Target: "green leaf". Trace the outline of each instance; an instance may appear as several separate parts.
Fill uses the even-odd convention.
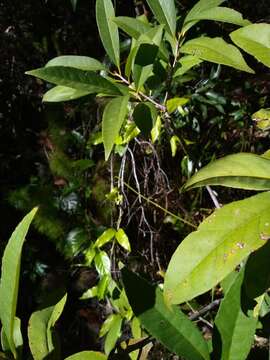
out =
[[[99,248],[101,247],[112,240],[115,235],[116,231],[112,228],[108,228],[110,229],[105,230],[98,238],[95,243],[95,246]]]
[[[69,55],[64,55],[66,56],[61,56],[51,59],[45,66],[45,67],[56,66],[64,66],[71,67],[83,70],[92,71],[106,70],[106,67],[99,61],[93,58],[85,56]]]
[[[157,56],[158,52],[158,46],[150,44],[141,44],[137,50],[136,55],[134,61],[133,72],[133,76],[137,92],[138,91],[139,91],[142,87],[146,81],[152,74],[155,60]]]
[[[51,66],[49,67],[41,68],[26,72],[27,75],[31,75],[49,82],[55,84],[73,88],[78,90],[83,91],[90,93],[101,93],[111,95],[120,95],[122,94],[118,87],[110,81],[99,75],[94,72],[86,71],[74,68],[63,66]]]
[[[189,21],[192,21],[209,20],[217,21],[229,23],[241,26],[246,26],[252,23],[248,20],[243,19],[242,14],[239,12],[235,10],[225,7],[212,7],[212,8],[205,10],[190,17]]]
[[[183,97],[174,97],[174,98],[167,100],[166,104],[167,110],[169,114],[172,113],[177,110],[178,107],[181,107],[185,105],[189,102],[189,98]]]
[[[253,24],[237,30],[231,33],[230,36],[233,42],[242,49],[248,53],[254,56],[258,61],[262,62],[266,66],[270,67],[270,24],[262,23],[258,24]]]
[[[99,251],[95,257],[94,260],[96,268],[99,274],[99,275],[103,276],[106,275],[110,275],[111,268],[111,264],[110,259],[105,251]]]
[[[140,130],[142,134],[148,137],[151,132],[151,131],[154,126],[157,119],[157,112],[155,106],[149,102],[145,102],[143,103],[139,103],[135,108],[133,112],[133,119],[136,125]]]
[[[91,351],[84,351],[72,355],[67,358],[64,359],[67,360],[107,360],[107,356],[106,355],[99,352]]]
[[[69,87],[58,85],[60,86],[56,86],[48,91],[43,95],[43,101],[46,102],[58,102],[69,101],[91,94],[91,92],[83,90],[74,89]]]
[[[71,2],[71,4],[74,12],[76,10],[77,2],[77,0],[70,0]]]
[[[202,61],[202,60],[195,56],[191,55],[188,55],[181,58],[180,59],[178,63],[181,67],[176,70],[173,76],[174,77],[181,76],[183,75],[193,67],[201,63]]]
[[[225,360],[229,359],[238,360],[243,360],[247,359],[248,354],[252,345],[258,319],[254,317],[251,310],[247,316],[241,308],[241,303],[243,295],[241,290],[243,281],[244,269],[242,269],[229,289],[221,303],[218,313],[215,320],[215,325],[213,342],[213,346],[215,357],[215,359]]]
[[[108,160],[116,139],[119,134],[119,132],[126,117],[128,110],[128,106],[129,96],[121,96],[123,97],[118,97],[110,101],[106,106],[104,110],[102,121],[102,135],[105,151],[105,160]]]
[[[270,286],[270,271],[269,267],[270,249],[270,243],[268,240],[265,245],[250,255],[247,261],[245,268],[245,276],[244,283],[245,291],[247,295],[250,299],[256,299],[267,291]],[[270,228],[270,222],[269,225]]]
[[[130,252],[131,250],[131,248],[129,240],[126,234],[122,228],[120,228],[116,233],[115,235],[116,239],[120,246],[122,246],[126,251]]]
[[[251,190],[265,190],[270,189],[270,160],[265,158],[264,157],[249,153],[237,153],[239,154],[228,155],[211,163],[204,167],[192,176],[185,185],[184,189],[188,190],[192,188],[209,185],[220,185],[229,187],[246,189]]]
[[[54,350],[55,348],[54,342],[53,339],[53,329],[56,323],[60,317],[63,311],[64,307],[66,303],[67,298],[67,294],[65,294],[62,298],[53,308],[50,318],[48,322],[47,329],[47,338],[48,348],[50,352]]]
[[[115,13],[114,8],[111,0],[96,0],[96,18],[99,32],[101,40],[106,51],[112,62],[119,68],[120,66],[120,52],[119,39],[118,26],[114,23]]]
[[[121,315],[117,314],[113,314],[111,320],[109,329],[105,339],[104,350],[107,355],[109,355],[112,350],[115,346],[117,341],[120,337],[121,335],[121,331],[122,319]]]
[[[110,314],[106,319],[102,325],[102,326],[99,333],[99,337],[102,337],[107,334],[111,327],[111,325],[114,319],[114,314]]]
[[[122,271],[123,280],[127,296],[135,316],[139,318],[141,324],[147,331],[171,351],[188,360],[209,359],[209,355],[207,345],[199,331],[193,323],[183,314],[179,308],[175,306],[168,308],[164,302],[162,291],[157,287],[152,286],[148,282],[124,268]]]
[[[170,140],[170,144],[171,148],[172,157],[175,157],[177,150],[178,145],[182,143],[181,142],[178,136],[174,135],[173,135]]]
[[[165,296],[168,303],[175,304],[182,303],[191,299],[203,293],[212,288],[225,277],[242,261],[252,252],[264,245],[266,240],[270,237],[270,193],[266,192],[243,200],[234,202],[223,207],[217,210],[200,224],[197,231],[193,232],[184,239],[173,254],[166,273],[164,287]]]
[[[226,1],[224,0],[199,0],[201,1],[197,2],[187,15],[184,21],[182,31],[183,34],[187,31],[193,26],[198,22],[196,21],[191,21],[192,18],[196,18],[201,13],[210,10],[210,9],[218,6],[224,2]]]
[[[14,336],[15,322],[15,318],[18,294],[21,258],[21,254],[24,241],[30,225],[38,209],[34,208],[31,212],[27,214],[15,229],[5,249],[2,261],[2,267],[0,289],[0,301],[1,305],[0,310],[0,317],[4,332],[9,344],[9,347],[15,359],[17,358],[16,346]]]
[[[42,360],[48,356],[50,352],[47,341],[47,326],[53,310],[53,306],[52,306],[33,313],[30,318],[28,328],[28,336],[30,349],[34,359],[37,360]]]
[[[118,26],[121,29],[127,33],[127,34],[135,39],[137,39],[143,34],[151,30],[151,26],[148,24],[142,21],[135,18],[127,17],[122,16],[124,17],[115,17],[113,20]]]
[[[203,37],[199,37],[186,42],[184,44],[181,48],[181,52],[193,55],[203,60],[232,67],[249,73],[255,73],[246,63],[240,51],[234,46],[225,42],[222,38],[217,37],[215,38]]]
[[[270,126],[270,109],[268,108],[266,109],[261,109],[256,112],[252,115],[252,120],[256,122],[256,125],[259,129],[264,130],[269,130]]]
[[[166,29],[171,35],[175,37],[176,25],[176,10],[174,0],[147,0],[147,2],[153,13],[160,24],[164,24]]]

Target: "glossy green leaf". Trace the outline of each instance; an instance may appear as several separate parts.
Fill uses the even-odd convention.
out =
[[[256,112],[252,115],[252,120],[256,122],[256,125],[259,129],[264,130],[269,130],[270,126],[270,109],[268,108],[266,109],[261,109]]]
[[[28,336],[30,349],[34,359],[37,360],[42,360],[48,356],[50,352],[47,341],[47,330],[48,322],[51,316],[53,310],[53,306],[52,306],[33,313],[30,318],[28,328]]]
[[[181,107],[185,105],[189,102],[189,98],[183,97],[174,97],[174,98],[167,100],[166,104],[167,110],[169,114],[172,113],[177,110],[178,107]]]
[[[199,14],[209,10],[212,8],[216,7],[226,1],[224,0],[199,0],[188,13],[185,19],[183,24],[182,33],[184,33],[197,23],[196,19],[195,21],[191,21],[191,19],[193,19],[200,15]]]
[[[105,160],[108,160],[109,157],[114,145],[116,139],[119,134],[120,130],[125,119],[128,111],[128,106],[129,96],[121,96],[123,97],[118,97],[110,101],[106,106],[104,110],[102,121],[102,135],[105,151]]]
[[[73,88],[78,90],[83,91],[90,93],[101,93],[111,95],[120,95],[122,94],[118,87],[108,80],[98,74],[94,72],[86,71],[74,68],[63,66],[51,66],[49,67],[41,68],[26,72],[26,74],[31,75],[49,82],[55,84]]]
[[[129,302],[136,317],[138,317],[143,327],[153,336],[171,351],[188,360],[209,359],[209,355],[207,345],[199,331],[193,323],[183,314],[179,308],[175,306],[167,307],[164,301],[162,291],[157,287],[151,285],[146,281],[130,271],[123,269],[122,273],[124,285]]]
[[[168,303],[175,304],[181,303],[189,300],[207,291],[212,288],[223,279],[242,261],[252,252],[264,245],[268,238],[270,238],[270,193],[266,192],[243,200],[234,202],[223,207],[217,210],[200,224],[197,231],[193,232],[184,239],[173,254],[166,273],[164,287],[165,296]]]
[[[121,29],[127,33],[127,34],[135,39],[137,39],[143,34],[151,30],[151,26],[148,24],[142,21],[137,19],[138,18],[127,17],[121,16],[123,17],[115,17],[113,20],[118,26]]]
[[[1,305],[0,310],[0,318],[11,352],[16,360],[17,357],[16,345],[14,339],[14,326],[17,302],[19,282],[21,258],[21,254],[24,241],[30,225],[38,209],[34,208],[31,212],[27,214],[15,229],[5,249],[2,261],[2,265],[0,289],[0,301]]]
[[[111,264],[110,259],[105,251],[99,251],[95,257],[94,260],[96,268],[99,274],[99,275],[103,276],[106,275],[110,275],[111,268]]]
[[[106,67],[99,61],[93,58],[85,56],[69,55],[63,55],[65,56],[61,56],[51,59],[45,66],[45,67],[54,66],[64,66],[71,67],[83,70],[92,71],[106,70]]]
[[[164,24],[165,25],[165,29],[173,36],[175,36],[176,26],[176,10],[174,0],[147,0],[147,2],[153,13],[160,24]]]
[[[174,77],[181,76],[183,75],[193,67],[201,63],[202,61],[202,60],[195,56],[191,55],[187,55],[181,58],[180,59],[178,63],[181,66],[175,71],[174,76]]]
[[[50,318],[48,322],[47,329],[47,338],[48,348],[50,352],[54,350],[55,346],[53,336],[53,329],[56,323],[60,317],[63,311],[64,307],[66,303],[67,298],[67,294],[65,294],[62,298],[53,308]]]
[[[174,135],[173,135],[170,140],[170,144],[171,148],[172,157],[175,157],[177,150],[179,144],[181,144],[181,142],[178,136]]]
[[[233,45],[226,43],[223,39],[218,37],[214,38],[204,37],[199,37],[186,42],[184,44],[181,48],[181,52],[185,53],[190,54],[204,60],[215,63],[229,66],[234,68],[240,70],[250,73],[255,73],[247,64],[238,48]]]
[[[126,234],[122,228],[120,228],[116,233],[115,235],[116,239],[120,246],[122,246],[126,251],[130,252],[131,250],[131,248],[129,240]]]
[[[204,167],[196,173],[189,179],[184,188],[189,189],[201,186],[212,185],[220,185],[230,187],[252,190],[265,190],[270,189],[270,160],[265,158],[264,157],[249,153],[239,153],[237,154],[229,155],[213,162]]]
[[[139,91],[142,87],[146,81],[152,74],[155,60],[157,56],[158,52],[158,46],[150,44],[141,44],[138,49],[134,60],[133,72],[133,76],[136,88]]]
[[[143,135],[148,136],[151,132],[151,131],[154,126],[157,119],[157,113],[156,109],[153,104],[152,104],[148,102],[143,102],[145,103],[139,103],[135,108],[133,112],[133,119],[137,127],[139,128]]]
[[[91,92],[89,93],[88,91],[75,89],[69,87],[58,85],[60,86],[56,86],[48,91],[43,95],[43,101],[46,102],[58,102],[69,101],[91,94]]]
[[[243,268],[229,289],[221,303],[218,313],[215,320],[215,325],[213,342],[214,354],[214,359],[227,360],[243,360],[247,359],[248,354],[252,345],[258,320],[258,319],[254,317],[252,311],[248,311],[248,315],[244,313],[241,307],[241,301],[243,301],[242,286],[244,272]]]
[[[237,30],[231,33],[230,36],[233,42],[242,49],[248,53],[254,56],[258,61],[262,62],[266,66],[270,67],[270,24],[262,23],[258,24],[253,24]]]
[[[114,314],[110,314],[107,318],[102,325],[101,330],[100,328],[99,336],[102,337],[107,334],[111,327],[111,325],[114,319]]]
[[[99,352],[91,351],[84,351],[77,353],[70,356],[64,359],[67,360],[107,360],[107,356],[106,355]]]
[[[190,17],[189,21],[192,21],[209,20],[217,21],[229,23],[241,26],[246,26],[250,24],[251,24],[251,22],[247,20],[243,19],[242,14],[239,12],[235,10],[225,7],[212,7],[212,8],[202,11]]]
[[[114,23],[115,13],[114,8],[111,0],[96,0],[96,18],[99,32],[101,40],[106,51],[112,62],[119,68],[120,64],[120,52],[119,39],[118,26]]]
[[[95,246],[100,248],[101,247],[112,240],[116,232],[113,228],[108,228],[110,229],[105,230],[98,238],[95,243]]]
[[[109,355],[112,350],[115,346],[118,339],[120,338],[121,334],[122,319],[121,315],[117,314],[113,314],[111,318],[110,326],[106,336],[104,347],[104,350],[107,355]]]

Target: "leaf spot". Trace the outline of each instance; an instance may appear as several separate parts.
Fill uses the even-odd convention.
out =
[[[236,246],[241,249],[243,249],[245,246],[246,245],[242,242],[237,242]]]
[[[260,232],[260,239],[264,241],[268,241],[270,238],[270,236],[262,232],[261,234]]]

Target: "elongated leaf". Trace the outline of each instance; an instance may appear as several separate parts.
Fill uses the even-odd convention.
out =
[[[67,294],[65,294],[61,300],[54,306],[50,317],[47,326],[47,341],[49,352],[52,352],[55,348],[53,333],[53,329],[57,321],[60,317],[63,311],[64,307],[66,303],[67,298]]]
[[[270,189],[270,159],[267,159],[261,156],[249,153],[240,153],[227,156],[217,160],[209,164],[193,175],[188,181],[185,186],[185,189],[189,189],[201,186],[212,185],[220,185],[230,187],[254,190],[265,190]]]
[[[85,56],[67,55],[63,55],[65,56],[61,56],[51,59],[45,66],[45,67],[54,66],[64,66],[71,67],[83,70],[93,71],[106,70],[106,67],[99,61],[93,58]]]
[[[147,2],[151,9],[153,13],[159,22],[160,24],[164,24],[166,29],[171,35],[175,37],[176,23],[176,10],[174,0],[147,0]]]
[[[95,246],[100,248],[101,247],[107,243],[112,240],[116,232],[113,228],[108,228],[110,229],[105,230],[98,238],[95,243]]]
[[[122,228],[120,228],[116,233],[115,237],[120,246],[122,246],[126,251],[130,252],[131,250],[131,248],[129,240],[126,234]]]
[[[151,134],[151,131],[155,124],[157,117],[157,112],[155,108],[152,103],[146,102],[144,103],[139,103],[135,108],[133,114],[133,119],[137,126],[139,128],[143,135],[148,136]]]
[[[108,55],[114,64],[119,68],[120,64],[120,52],[119,39],[118,26],[112,21],[115,17],[115,13],[113,5],[111,0],[96,0],[96,17],[99,33],[104,47]]]
[[[270,67],[270,24],[261,23],[259,24],[253,24],[243,28],[237,30],[231,33],[230,36],[233,42],[238,46],[248,53],[254,56],[258,61],[262,62],[266,66]]]
[[[120,95],[122,94],[118,87],[108,80],[94,72],[86,71],[78,69],[65,66],[51,66],[49,67],[41,68],[26,72],[26,74],[31,75],[49,82],[55,84],[73,88],[78,90],[83,91],[90,93],[101,93],[111,95]]]
[[[242,14],[239,12],[235,10],[225,7],[213,7],[211,8],[203,11],[194,15],[194,17],[191,16],[189,21],[209,20],[219,21],[223,22],[230,23],[241,26],[246,26],[250,24],[251,24],[251,22],[247,20],[243,19]]]
[[[102,135],[105,151],[105,160],[108,160],[116,139],[118,135],[122,125],[126,117],[128,109],[128,105],[129,97],[127,96],[121,96],[123,97],[118,97],[110,101],[106,106],[103,114],[102,125]]]
[[[89,351],[82,351],[84,352],[77,353],[72,355],[67,358],[64,359],[66,360],[107,360],[107,356],[106,355],[99,352]]]
[[[151,30],[151,26],[148,24],[142,21],[135,18],[127,17],[122,16],[124,17],[116,17],[112,20],[118,25],[118,27],[124,31],[129,35],[135,39],[138,39],[140,35],[141,35]]]
[[[234,46],[225,42],[222,38],[199,37],[189,41],[185,43],[181,48],[181,52],[193,55],[203,60],[232,67],[249,73],[255,73],[246,63],[240,51]]]
[[[134,62],[133,71],[133,76],[135,83],[136,89],[139,91],[146,81],[152,74],[155,59],[156,59],[158,52],[158,48],[156,45],[146,44],[141,44],[138,49],[136,55]]]
[[[69,101],[91,94],[91,92],[89,93],[88,91],[75,89],[69,87],[58,85],[46,92],[43,96],[43,101],[46,102],[58,102]]]
[[[164,289],[165,295],[168,303],[177,304],[187,301],[205,292],[213,287],[224,278],[242,261],[252,252],[264,245],[267,240],[270,236],[270,193],[266,192],[243,200],[234,202],[223,207],[217,210],[210,216],[200,224],[197,231],[193,232],[183,240],[171,258],[165,278]]]
[[[27,214],[16,228],[11,237],[5,249],[2,261],[2,271],[0,287],[0,301],[1,305],[0,310],[0,317],[4,332],[14,357],[17,358],[16,345],[14,339],[14,326],[16,309],[17,303],[19,280],[20,273],[21,255],[23,244],[30,225],[38,209],[34,208],[31,212]]]
[[[253,341],[258,319],[254,317],[252,311],[247,315],[241,310],[242,293],[241,289],[243,280],[244,270],[243,268],[229,289],[221,303],[218,313],[215,320],[215,326],[213,344],[215,357],[214,358],[222,360],[245,360],[250,350]]]
[[[113,314],[112,316],[112,320],[111,320],[109,329],[105,340],[104,349],[106,354],[109,355],[112,350],[115,346],[118,339],[121,335],[121,332],[122,318],[120,314]]]
[[[199,331],[196,327],[181,311],[178,307],[167,307],[164,301],[162,292],[157,286],[156,288],[140,277],[124,268],[122,271],[123,281],[128,299],[134,313],[139,319],[143,327],[153,336],[171,351],[188,360],[209,359],[209,355],[207,345]]]
[[[181,67],[176,70],[174,74],[174,77],[181,76],[183,75],[189,70],[193,67],[201,63],[202,61],[202,60],[195,56],[191,55],[188,55],[181,58],[178,63]]]
[[[192,21],[190,20],[196,18],[199,14],[206,11],[218,6],[224,2],[226,1],[224,0],[200,0],[200,1],[196,3],[192,9],[190,10],[185,19],[183,24],[182,33],[184,33],[197,23],[196,19]]]
[[[96,268],[100,276],[109,275],[110,275],[111,268],[111,264],[110,259],[105,251],[99,251],[95,257],[94,259]]]
[[[37,360],[42,360],[48,356],[50,352],[47,341],[47,326],[53,310],[53,306],[33,313],[30,318],[28,328],[28,336],[30,349],[34,359]]]

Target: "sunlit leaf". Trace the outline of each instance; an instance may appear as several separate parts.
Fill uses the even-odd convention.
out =
[[[151,9],[153,13],[159,22],[160,24],[164,24],[165,25],[165,29],[173,36],[175,36],[176,24],[176,10],[174,0],[147,0],[147,2]]]
[[[253,56],[259,61],[270,68],[270,24],[261,23],[259,24],[253,24],[239,29],[231,33],[230,36],[233,42],[242,49]]]
[[[197,172],[189,179],[184,188],[189,189],[201,186],[212,185],[220,185],[230,187],[254,190],[265,190],[270,189],[270,160],[265,158],[264,157],[249,153],[239,153],[237,154],[229,155],[212,162]]]
[[[129,35],[135,39],[138,39],[140,35],[147,32],[151,30],[151,26],[148,24],[138,19],[130,17],[126,17],[122,16],[124,17],[115,17],[113,20],[119,27],[121,29],[127,33]]]
[[[181,303],[189,300],[207,291],[212,288],[232,271],[242,261],[251,253],[265,244],[270,237],[270,193],[266,192],[246,199],[234,202],[218,209],[201,223],[197,231],[193,232],[184,239],[173,254],[166,273],[164,287],[165,296],[168,303],[175,304]]]
[[[167,100],[166,105],[168,113],[173,113],[179,107],[181,107],[185,105],[189,102],[189,98],[183,97],[174,97],[174,98]]]
[[[106,51],[113,63],[119,68],[120,64],[120,52],[119,39],[118,26],[114,23],[115,13],[114,8],[111,0],[96,0],[96,18],[99,32],[101,40]]]
[[[107,360],[107,356],[106,355],[99,352],[91,351],[83,351],[72,355],[67,358],[64,359],[66,360]]]
[[[128,110],[128,106],[129,96],[121,96],[123,97],[118,97],[110,101],[106,106],[104,110],[102,121],[102,135],[105,151],[105,160],[108,160],[116,139],[119,134],[119,132],[126,117]]]
[[[261,109],[256,112],[252,115],[252,120],[256,122],[256,125],[259,129],[264,130],[269,130],[270,126],[270,109],[268,108],[266,109]]]
[[[9,347],[14,357],[17,358],[16,346],[14,336],[15,318],[18,294],[21,258],[22,248],[30,225],[38,209],[34,208],[31,212],[27,214],[15,229],[5,249],[2,261],[0,292],[0,301],[1,305],[0,310],[0,317],[4,332],[9,345]]]
[[[193,323],[183,314],[179,308],[174,306],[168,307],[165,305],[162,292],[159,288],[149,284],[148,282],[124,268],[122,271],[123,281],[128,299],[134,313],[139,319],[143,327],[153,336],[171,351],[188,360],[209,359],[209,355],[207,345],[199,331]]]
[[[48,91],[43,95],[43,101],[46,102],[57,102],[70,101],[90,94],[92,93],[87,91],[75,89],[69,87],[58,85],[60,86],[56,86]]]
[[[65,66],[51,66],[47,67],[41,68],[35,70],[27,71],[26,74],[31,75],[49,82],[54,84],[72,88],[90,93],[101,93],[111,95],[121,95],[122,93],[117,86],[110,81],[99,75],[94,72],[86,71],[79,69],[69,67]]]
[[[250,73],[255,73],[247,64],[238,48],[230,44],[226,43],[223,39],[218,37],[214,38],[204,37],[199,37],[186,42],[184,44],[181,48],[181,52],[185,53],[190,54],[204,60],[215,63],[225,65]]]
[[[69,55],[63,55],[65,56],[61,56],[51,59],[45,66],[45,67],[54,66],[64,66],[71,67],[83,70],[93,71],[106,70],[106,67],[99,61],[93,58],[85,56]]]
[[[100,248],[101,247],[107,243],[112,240],[116,232],[113,228],[108,228],[110,229],[105,230],[98,238],[95,243],[95,246]]]
[[[118,314],[113,314],[111,318],[111,320],[109,324],[109,328],[107,333],[105,341],[104,348],[106,354],[109,355],[111,351],[115,346],[117,341],[121,334],[121,330],[122,320],[121,316]]]
[[[122,228],[121,228],[116,232],[115,236],[117,241],[126,251],[130,252],[131,250],[131,248],[129,240],[126,234]]]
[[[213,338],[214,358],[222,360],[232,359],[237,360],[246,360],[252,344],[253,342],[255,332],[258,319],[254,317],[252,311],[250,311],[246,315],[241,307],[241,302],[243,302],[242,284],[243,280],[244,270],[243,268],[230,287],[221,303],[219,310],[215,319],[214,337]]]
[[[202,60],[195,56],[191,55],[187,55],[185,56],[180,58],[179,62],[177,63],[181,66],[175,71],[174,76],[174,77],[181,76],[183,75],[193,67],[201,63],[202,61]]]
[[[224,0],[199,0],[188,13],[185,19],[183,24],[182,33],[185,33],[190,28],[198,22],[196,21],[192,21],[190,20],[195,18],[201,13],[210,10],[210,9],[218,6],[224,2],[226,1]]]

